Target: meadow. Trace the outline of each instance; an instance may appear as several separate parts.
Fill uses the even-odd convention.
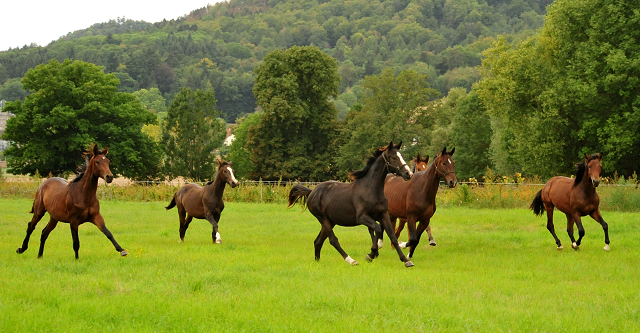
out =
[[[40,232],[48,220],[46,215],[32,236],[29,250],[20,256],[14,252],[24,237],[32,200],[20,198],[0,198],[0,321],[2,332],[79,332],[144,332],[161,331],[194,332],[293,332],[302,331],[325,332],[403,331],[416,332],[486,332],[523,331],[530,332],[639,331],[640,313],[640,261],[640,212],[602,211],[610,226],[611,251],[605,253],[602,228],[594,221],[584,218],[586,235],[579,251],[570,250],[562,214],[557,214],[556,230],[566,249],[558,252],[543,217],[536,217],[527,209],[484,209],[445,205],[439,208],[431,224],[438,246],[430,247],[424,237],[412,260],[417,266],[405,269],[386,239],[379,258],[368,264],[364,259],[371,245],[365,227],[334,229],[344,249],[361,265],[350,267],[327,241],[320,262],[313,261],[313,241],[321,228],[309,212],[277,203],[228,202],[220,222],[221,245],[212,244],[210,224],[196,219],[187,232],[184,243],[179,243],[177,210],[165,211],[165,201],[102,200],[101,210],[116,239],[131,253],[121,258],[103,234],[91,223],[80,226],[80,259],[75,261],[68,224],[60,223],[47,240],[43,259],[37,259]]]

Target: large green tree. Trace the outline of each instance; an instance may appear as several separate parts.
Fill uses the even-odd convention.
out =
[[[379,75],[372,75],[365,78],[362,85],[366,92],[363,106],[352,109],[345,119],[345,123],[342,129],[342,137],[344,141],[339,151],[338,163],[340,168],[344,172],[360,169],[367,156],[375,149],[392,140],[396,142],[402,141],[406,144],[403,153],[412,156],[417,154],[429,145],[429,135],[424,129],[432,127],[435,122],[424,106],[428,105],[430,100],[438,96],[438,92],[430,87],[427,76],[411,70],[405,70],[396,76],[391,68],[387,68]]]
[[[188,88],[182,88],[170,104],[164,124],[162,140],[165,156],[165,173],[172,178],[180,176],[199,181],[212,178],[214,174],[215,150],[221,145],[225,135],[225,123],[219,118],[220,113],[216,108],[216,101],[213,89],[204,90],[198,89],[194,91]]]
[[[299,47],[295,46],[287,50],[277,50],[266,55],[264,61],[256,70],[256,79],[254,90],[258,105],[262,108],[263,113],[258,124],[249,128],[246,147],[252,152],[251,159],[257,168],[252,177],[266,179],[280,179],[325,180],[334,177],[337,169],[334,160],[336,149],[335,140],[337,136],[337,110],[329,98],[337,96],[340,79],[336,60],[320,51],[317,47]]]
[[[618,172],[629,175],[638,168],[640,160],[640,68],[640,13],[633,2],[612,0],[579,1],[557,0],[549,7],[544,26],[537,35],[525,42],[510,46],[503,38],[487,52],[482,68],[485,79],[477,85],[477,90],[493,119],[494,137],[492,148],[496,166],[518,165],[525,172],[544,176],[573,172],[573,162],[581,160],[585,153],[604,152],[603,166],[606,173]]]
[[[61,63],[53,59],[47,65],[39,65],[28,71],[22,80],[23,87],[32,91],[24,100],[7,103],[5,110],[16,114],[7,123],[6,129],[2,137],[13,144],[4,152],[12,158],[7,162],[12,174],[33,174],[37,171],[41,174],[61,175],[75,170],[82,161],[82,152],[93,143],[110,147],[111,170],[116,174],[136,179],[157,178],[160,153],[154,141],[141,131],[143,124],[155,124],[157,120],[154,114],[142,108],[137,98],[130,94],[117,92],[118,80],[111,74],[104,74],[99,66],[80,61],[72,61],[67,59]]]
[[[233,162],[233,167],[234,173],[237,178],[245,178],[252,173],[256,171],[256,167],[251,160],[251,152],[246,146],[248,130],[250,127],[259,123],[262,113],[253,113],[237,120],[237,126],[233,133],[234,135],[234,140],[229,148],[229,151],[226,157],[227,160]]]

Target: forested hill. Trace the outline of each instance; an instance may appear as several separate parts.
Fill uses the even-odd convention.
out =
[[[269,51],[295,46],[315,45],[338,60],[342,83],[336,104],[343,115],[357,100],[360,80],[367,75],[380,73],[384,68],[413,69],[429,75],[432,86],[444,94],[452,87],[470,87],[480,76],[476,67],[481,61],[481,52],[489,47],[497,35],[508,34],[510,39],[521,39],[532,34],[542,25],[546,7],[552,0],[330,0],[231,0],[194,11],[176,20],[149,23],[121,18],[74,32],[44,47],[31,46],[0,52],[0,97],[10,101],[24,96],[18,81],[28,69],[55,58],[59,61],[69,58],[90,62],[104,67],[105,72],[115,74],[121,81],[120,90],[129,92],[157,87],[168,102],[184,85],[193,89],[212,86],[227,121],[234,121],[237,117],[254,111],[256,105],[252,92],[254,68]]]

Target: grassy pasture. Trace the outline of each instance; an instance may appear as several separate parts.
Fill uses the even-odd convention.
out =
[[[228,203],[220,223],[223,245],[212,245],[210,224],[201,220],[194,220],[183,243],[179,243],[177,210],[164,211],[165,202],[102,201],[101,206],[107,225],[118,241],[132,254],[122,259],[96,227],[87,223],[80,227],[80,260],[74,260],[69,225],[60,223],[48,238],[43,259],[36,259],[41,231],[48,219],[46,215],[33,234],[28,251],[21,255],[14,253],[24,237],[31,199],[0,199],[0,327],[2,332],[71,331],[149,332],[153,331],[270,332],[296,331],[339,332],[439,331],[526,332],[639,331],[640,313],[640,213],[602,212],[610,226],[611,252],[602,251],[604,235],[598,223],[585,217],[586,236],[579,251],[571,251],[563,214],[556,214],[556,229],[566,249],[558,252],[543,219],[524,209],[475,209],[444,206],[437,211],[432,224],[438,247],[428,247],[425,236],[413,259],[416,267],[405,269],[387,240],[379,258],[370,264],[363,260],[371,245],[367,229],[335,227],[342,246],[361,265],[351,268],[326,241],[320,262],[313,261],[313,243],[320,226],[310,213],[296,208],[288,210],[280,204]]]

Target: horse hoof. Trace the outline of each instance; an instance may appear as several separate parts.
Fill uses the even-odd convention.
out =
[[[437,245],[435,241],[436,240],[430,240],[429,243],[430,246],[436,246]]]
[[[608,245],[607,243],[603,249],[606,251],[609,251],[610,249],[609,243]]]
[[[221,244],[221,239],[220,241],[219,239],[214,242],[217,244]]]
[[[128,254],[128,251],[123,249],[120,253],[120,255],[124,257],[124,256],[128,256],[129,252]]]
[[[23,252],[21,248],[18,248],[16,251],[17,254],[22,254]]]
[[[572,247],[574,250],[578,250],[579,249],[579,245],[576,244],[578,243],[574,242],[572,243]]]
[[[350,257],[351,256],[346,256],[348,257],[344,259],[344,260],[352,266],[358,265],[358,262]]]
[[[557,250],[563,250],[563,246],[561,245],[557,247]]]
[[[405,267],[412,267],[415,265],[410,261],[409,260],[405,262]]]
[[[373,260],[369,254],[366,255],[366,259],[368,262],[372,262]]]
[[[398,242],[399,247],[402,249],[406,248],[407,242]]]

